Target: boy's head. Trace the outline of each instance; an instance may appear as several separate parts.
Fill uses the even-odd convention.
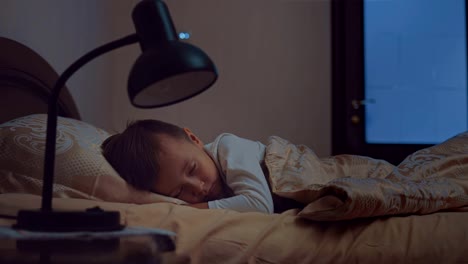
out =
[[[142,120],[129,124],[123,133],[114,135],[105,140],[101,146],[103,155],[119,174],[123,178],[130,184],[138,189],[151,191],[183,200],[189,203],[198,203],[216,199],[222,196],[222,186],[216,166],[208,154],[204,151],[202,141],[187,128],[183,129],[177,126],[157,120]]]

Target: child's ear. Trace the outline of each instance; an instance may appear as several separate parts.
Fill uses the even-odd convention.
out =
[[[202,141],[188,128],[183,128],[184,131],[192,142],[199,146],[203,147],[204,145]]]

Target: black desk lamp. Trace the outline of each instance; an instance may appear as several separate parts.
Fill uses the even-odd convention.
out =
[[[137,107],[144,108],[162,107],[188,99],[202,92],[211,86],[217,80],[217,71],[215,66],[208,56],[200,49],[190,44],[179,42],[168,8],[162,0],[143,0],[135,6],[132,15],[133,21],[137,32],[99,47],[89,52],[80,58],[65,70],[58,79],[49,98],[45,157],[43,183],[42,204],[40,210],[25,210],[19,211],[15,228],[37,231],[108,231],[121,229],[119,211],[104,211],[98,208],[89,209],[85,211],[52,211],[52,193],[54,177],[54,169],[57,121],[57,101],[61,89],[69,78],[80,68],[93,59],[109,51],[128,45],[139,42],[142,53],[133,66],[128,79],[128,93],[132,104]]]

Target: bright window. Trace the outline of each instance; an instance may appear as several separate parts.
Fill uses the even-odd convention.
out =
[[[467,59],[465,9],[465,0],[364,0],[365,101],[366,129],[366,143],[395,144],[433,144],[438,143],[460,132],[468,130]]]

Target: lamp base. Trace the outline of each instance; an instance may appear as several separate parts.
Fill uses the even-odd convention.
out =
[[[120,213],[117,211],[105,211],[98,207],[90,208],[85,211],[55,211],[33,210],[22,210],[18,212],[17,219],[17,224],[12,227],[16,229],[22,229],[30,231],[45,232],[59,232],[100,231],[114,231],[123,229],[125,227],[120,224]]]

